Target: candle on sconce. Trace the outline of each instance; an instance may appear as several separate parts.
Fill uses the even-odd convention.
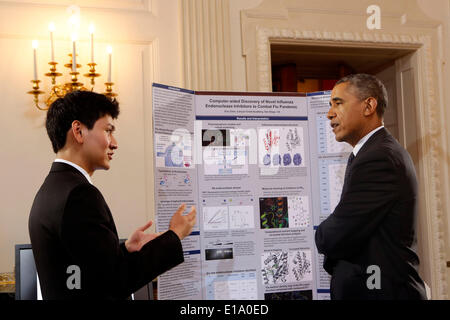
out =
[[[109,62],[108,65],[108,82],[111,83],[111,70],[112,66],[111,68],[112,56],[112,48],[109,44],[107,47],[108,57]]]
[[[38,81],[37,70],[37,55],[38,41],[36,40],[32,40],[33,55],[34,67],[34,80]]]
[[[75,33],[73,33],[72,36],[72,48],[73,46],[72,55],[72,72],[76,72],[76,38],[77,38]]]
[[[94,37],[95,27],[93,23],[91,23],[89,27],[90,36],[91,54],[91,63],[94,63]]]
[[[55,26],[53,22],[50,22],[49,25],[50,36],[51,44],[51,62],[53,62],[55,61],[54,56],[54,44],[53,33],[55,30]]]

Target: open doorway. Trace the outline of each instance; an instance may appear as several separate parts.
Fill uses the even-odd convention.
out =
[[[310,92],[332,90],[333,86],[340,78],[353,73],[367,73],[377,76],[385,85],[388,92],[389,106],[386,110],[384,121],[386,127],[396,139],[400,141],[398,118],[396,74],[395,61],[415,51],[411,49],[385,48],[366,48],[310,45],[280,44],[271,44],[272,77],[272,91],[277,92]]]

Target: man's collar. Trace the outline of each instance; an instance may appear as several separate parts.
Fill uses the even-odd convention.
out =
[[[384,125],[382,125],[378,127],[370,132],[358,141],[358,142],[353,149],[353,154],[356,156],[359,151],[370,137],[376,132],[381,129],[384,128]]]
[[[54,160],[54,162],[59,162],[64,163],[70,165],[75,168],[83,174],[89,182],[91,184],[93,184],[91,179],[88,173],[81,167],[74,163],[67,160],[57,158],[57,159]]]

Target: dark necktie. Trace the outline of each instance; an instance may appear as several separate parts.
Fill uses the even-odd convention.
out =
[[[347,168],[351,165],[351,164],[355,158],[355,156],[353,152],[351,152],[349,158],[348,157]]]
[[[345,172],[344,182],[342,191],[341,195],[341,199],[347,188],[348,178],[348,177],[350,174],[350,167],[352,163],[355,158],[355,156],[352,151],[349,156]]]

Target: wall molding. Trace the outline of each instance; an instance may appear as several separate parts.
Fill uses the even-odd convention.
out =
[[[146,209],[146,221],[155,219],[154,214],[155,210],[154,191],[154,170],[153,125],[152,85],[153,81],[158,83],[161,81],[160,74],[160,52],[159,39],[157,38],[148,44],[142,52],[142,66],[143,74],[142,73],[143,112],[142,110],[144,126],[145,164],[145,171],[146,175],[145,179],[146,189],[146,201],[145,205]]]
[[[366,9],[367,4],[359,4],[356,6],[337,7],[330,6],[323,2],[321,7],[316,4],[311,5],[311,2],[299,0],[295,2],[285,2],[281,0],[264,0],[257,8],[249,9],[242,12],[247,18],[251,18],[269,20],[288,20],[290,14],[311,15],[328,15],[335,16],[333,18],[345,16],[348,18],[361,18],[365,20],[368,16]],[[435,28],[440,24],[436,21],[430,21],[427,17],[422,14],[411,19],[406,14],[407,8],[391,8],[383,4],[382,9],[382,18],[392,22],[398,21],[398,23],[409,27],[430,28]]]
[[[324,31],[313,31],[293,29],[277,28],[269,28],[262,26],[256,26],[256,44],[258,91],[271,91],[271,73],[270,44],[275,42],[286,41],[298,43],[300,41],[307,41],[311,44],[324,45],[330,44],[337,45],[363,45],[364,43],[371,44],[376,43],[387,47],[418,48],[424,44],[423,38],[416,35],[397,34],[364,33],[354,32]]]
[[[445,168],[441,168],[441,161],[442,157],[440,153],[441,145],[439,137],[440,120],[443,116],[440,111],[439,101],[435,88],[437,85],[434,80],[435,76],[433,70],[434,66],[432,48],[432,41],[430,36],[422,36],[424,56],[421,62],[423,64],[424,78],[422,82],[426,93],[424,97],[423,109],[429,111],[422,113],[424,121],[425,127],[426,137],[423,142],[422,154],[430,153],[426,160],[426,169],[429,173],[424,176],[428,179],[426,186],[431,186],[427,193],[429,197],[427,214],[432,225],[431,235],[433,238],[432,246],[434,263],[434,269],[436,272],[436,280],[434,284],[437,288],[438,299],[449,299],[448,293],[446,260],[447,260],[445,232],[443,228],[446,224],[445,212],[442,209],[445,201],[441,183],[442,172],[445,172]]]
[[[88,0],[79,0],[74,3],[74,1],[68,0],[0,0],[0,5],[8,5],[12,6],[23,5],[29,6],[32,5],[42,7],[67,7],[74,4],[78,6],[82,9],[100,9],[123,10],[143,12],[152,13],[150,14],[156,15],[156,7],[155,0],[98,0],[94,1]]]
[[[194,90],[232,90],[231,71],[231,45],[229,7],[229,0],[193,0],[191,1],[181,1],[182,37],[184,83],[184,87]]]

